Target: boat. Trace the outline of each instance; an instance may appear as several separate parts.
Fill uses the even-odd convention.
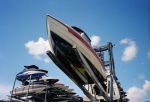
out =
[[[42,85],[42,83],[46,85],[51,86],[55,84],[55,83],[59,81],[59,79],[48,77],[41,77],[43,78],[39,78],[38,80],[33,80],[33,83],[41,83]]]
[[[91,42],[89,38],[85,32],[79,28],[74,26],[72,26],[72,27],[64,23],[49,15],[47,15],[47,28],[48,40],[50,45],[51,51],[47,52],[54,63],[65,73],[76,83],[82,85],[95,83],[89,74],[89,73],[85,64],[80,60],[82,59],[80,55],[79,56],[79,52],[81,52],[81,54],[89,65],[92,70],[100,82],[104,82],[104,81],[106,78],[106,74],[104,66],[101,60],[97,54],[95,52],[90,44]]]
[[[32,84],[30,85],[23,86],[19,87],[16,87],[13,91],[13,95],[26,95],[27,93],[32,94],[30,93],[34,94],[41,93],[43,91],[45,91],[43,90],[47,88],[47,85],[39,84]]]
[[[45,92],[45,89],[48,89],[52,87],[55,83],[59,81],[59,79],[57,79],[49,77],[45,77],[43,78],[39,78],[41,79],[34,81],[33,79],[32,83],[29,83],[27,80],[23,82],[22,83],[23,86],[19,87],[16,87],[13,92],[14,95],[23,95],[28,93],[29,90],[29,93],[35,93],[33,94],[39,93],[43,92],[41,91]]]
[[[19,73],[18,73],[16,78],[18,79],[16,80],[23,81],[29,78],[30,77],[32,78],[30,79],[36,78],[40,78],[48,73],[48,71],[41,69],[40,70],[37,66],[33,65],[29,65],[31,66],[23,66],[26,68],[24,70]]]
[[[71,89],[69,88],[65,90],[66,92],[70,93],[74,91],[74,89]]]
[[[57,82],[56,84],[55,82],[52,88],[56,88],[60,89],[64,91],[70,87],[68,86],[63,85],[65,84],[59,83]]]

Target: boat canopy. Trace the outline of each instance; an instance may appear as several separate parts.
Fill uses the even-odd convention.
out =
[[[24,66],[25,68],[30,69],[40,69],[35,65],[32,65],[28,66]]]

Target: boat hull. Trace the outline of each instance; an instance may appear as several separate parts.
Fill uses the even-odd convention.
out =
[[[29,93],[36,93],[34,94],[38,93],[41,93],[46,87],[46,85],[40,85],[36,84],[38,85],[29,85],[15,88],[13,92],[13,95],[24,95],[28,93],[29,90]]]
[[[93,81],[89,74],[88,73],[86,67],[81,63],[80,59],[76,54],[73,48],[73,46],[76,46],[82,54],[89,64],[92,69],[95,73],[96,75],[101,81],[106,79],[105,69],[104,68],[101,62],[101,61],[92,48],[80,35],[79,33],[72,28],[59,21],[51,16],[47,16],[47,28],[48,38],[50,45],[52,54],[68,69],[60,68],[65,72],[64,70],[68,70],[72,73],[73,73],[78,77],[82,84],[86,84],[93,83]]]

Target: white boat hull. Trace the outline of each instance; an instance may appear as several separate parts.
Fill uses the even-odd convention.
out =
[[[56,33],[54,34],[58,34],[59,38],[60,37],[71,44],[72,46],[74,45],[78,46],[77,47],[88,60],[93,64],[103,77],[105,80],[106,78],[106,74],[105,69],[101,61],[98,56],[97,56],[95,52],[89,44],[81,37],[79,33],[67,25],[66,25],[63,23],[59,21],[51,16],[47,16],[47,25],[48,35],[48,39],[50,44],[51,50],[51,51],[55,56],[55,53],[53,49],[53,44],[54,42],[52,40],[52,36],[50,32],[51,31]]]
[[[13,95],[24,95],[28,93],[35,93],[35,94],[37,93],[41,93],[46,87],[46,85],[30,85],[30,87],[28,86],[24,86],[15,88],[13,92]],[[37,87],[37,88],[36,89],[36,87]]]

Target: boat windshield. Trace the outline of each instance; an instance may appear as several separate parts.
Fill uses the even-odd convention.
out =
[[[79,28],[78,28],[74,26],[72,26],[73,29],[77,31],[86,42],[90,45],[91,45],[91,40],[90,39],[84,31]]]

